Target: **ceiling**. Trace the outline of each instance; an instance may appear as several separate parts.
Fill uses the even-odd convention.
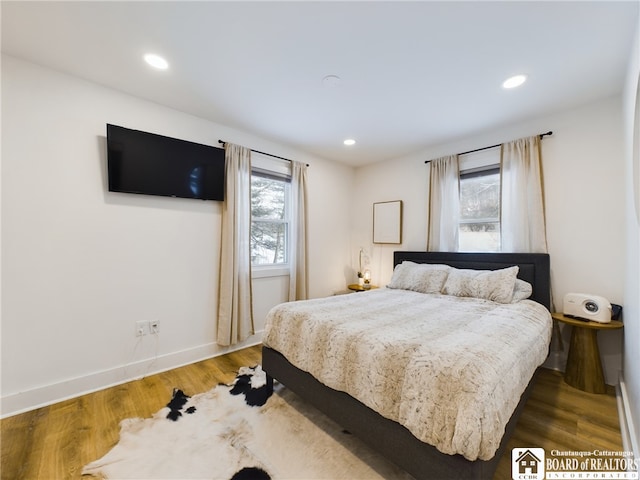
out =
[[[638,2],[542,2],[419,2],[332,2],[169,2],[2,2],[2,51],[80,77],[234,128],[329,159],[356,166],[397,157],[528,118],[541,116],[621,93],[638,17]],[[171,66],[165,71],[156,71],[142,62],[142,56],[150,51],[164,56]],[[529,80],[519,88],[505,91],[500,85],[507,77],[522,72]],[[337,86],[325,85],[324,76],[337,75],[341,80]],[[349,148],[341,142],[350,137],[358,142]]]

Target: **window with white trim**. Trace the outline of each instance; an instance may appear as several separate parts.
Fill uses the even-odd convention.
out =
[[[290,191],[290,166],[288,161],[286,165],[276,159],[270,159],[266,157],[255,158],[252,156],[251,195],[251,261],[253,267],[268,266],[287,266],[289,257],[289,237],[290,221],[289,217]]]
[[[500,152],[499,147],[460,156],[460,210],[458,251],[465,252],[498,252],[501,248],[500,203],[501,198],[500,185]]]

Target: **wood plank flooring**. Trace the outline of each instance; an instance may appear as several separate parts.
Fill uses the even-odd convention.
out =
[[[209,390],[219,383],[230,383],[235,377],[235,373],[240,367],[259,364],[261,360],[261,346],[256,346],[152,376],[1,420],[1,479],[6,480],[48,480],[79,479],[84,465],[102,456],[118,441],[120,420],[132,417],[148,417],[166,405],[170,398],[174,387],[180,388],[186,393],[191,395]]]
[[[45,480],[78,479],[83,466],[105,454],[118,440],[119,422],[125,418],[150,416],[166,404],[175,386],[181,388],[189,395],[209,390],[219,383],[230,383],[239,367],[258,364],[261,360],[260,345],[159,374],[5,419],[0,422],[1,434],[1,462],[0,471],[2,480]],[[540,370],[535,386],[504,456],[501,460],[494,480],[511,479],[511,449],[518,447],[540,447],[548,450],[591,450],[596,448],[617,451],[622,449],[615,396],[612,389],[605,395],[587,394],[564,384],[561,373],[548,370]]]
[[[511,452],[512,448],[531,447],[544,448],[548,455],[552,450],[569,451],[588,451],[599,450],[622,451],[622,442],[614,388],[608,385],[606,394],[590,394],[571,387],[564,382],[562,372],[539,368],[535,385],[507,447],[506,451],[499,464],[494,480],[511,479]]]

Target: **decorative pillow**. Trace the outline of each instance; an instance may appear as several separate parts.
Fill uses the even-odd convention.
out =
[[[522,300],[526,299],[530,297],[532,293],[532,285],[529,283],[520,279],[516,279],[512,298],[511,303],[515,303]]]
[[[390,283],[387,286],[388,288],[409,290],[424,293],[440,293],[449,273],[452,268],[446,265],[434,264],[420,264],[408,261],[405,261],[395,267]]]
[[[519,270],[519,266],[514,266],[498,270],[487,270],[451,269],[442,291],[444,294],[462,297],[471,297],[491,300],[500,303],[511,303],[513,296],[517,274]]]

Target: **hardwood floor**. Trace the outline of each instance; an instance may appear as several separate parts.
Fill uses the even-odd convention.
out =
[[[165,405],[170,400],[174,386],[191,395],[209,390],[219,383],[230,383],[235,377],[235,372],[242,366],[255,365],[261,362],[261,346],[256,346],[128,383],[1,420],[1,479],[6,480],[48,480],[79,479],[84,465],[102,456],[118,441],[120,420],[132,417],[149,417]]]
[[[512,448],[533,447],[544,448],[547,455],[553,450],[577,452],[599,450],[622,451],[622,442],[614,388],[608,385],[606,394],[592,394],[581,391],[564,383],[562,372],[539,368],[535,385],[496,472],[495,480],[511,478],[511,452]]]
[[[1,420],[1,478],[8,480],[43,480],[78,479],[83,466],[105,454],[118,441],[119,421],[131,417],[148,417],[164,406],[176,386],[191,394],[207,391],[219,383],[230,383],[239,367],[261,363],[261,348],[257,346],[159,374],[5,419]],[[595,449],[622,450],[615,396],[612,389],[605,395],[587,394],[564,384],[561,373],[548,370],[540,370],[533,391],[494,478],[500,480],[511,479],[511,449],[519,447],[539,447],[549,451],[553,449],[578,451]]]

